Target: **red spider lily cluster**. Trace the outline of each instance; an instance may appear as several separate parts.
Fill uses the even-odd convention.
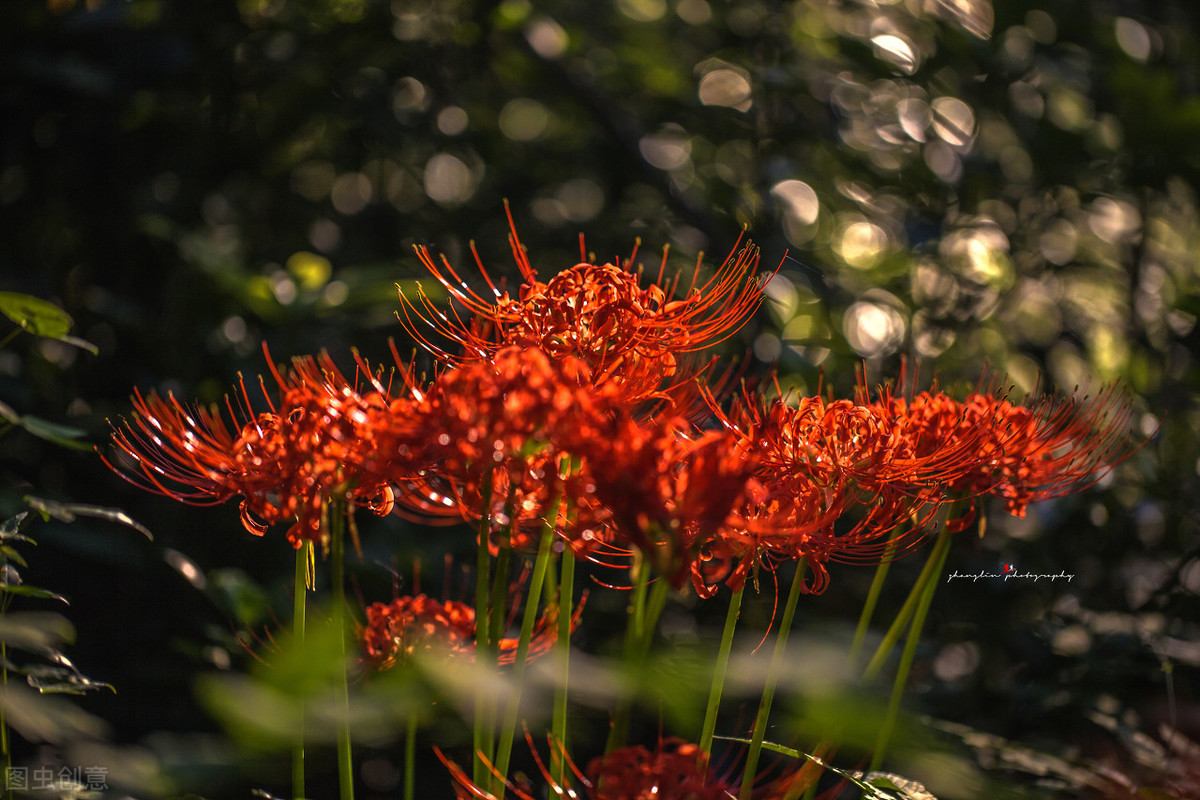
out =
[[[758,274],[759,254],[752,244],[734,251],[707,282],[666,280],[662,268],[653,282],[631,263],[578,263],[544,282],[538,278],[514,230],[509,239],[523,283],[511,294],[479,267],[489,292],[477,294],[451,265],[418,247],[418,257],[455,303],[441,310],[423,293],[401,300],[401,321],[440,363],[434,379],[422,381],[397,357],[401,389],[395,391],[362,361],[350,380],[325,355],[295,359],[287,372],[271,367],[276,396],[262,388],[266,411],[257,412],[243,381],[221,409],[188,406],[172,396],[134,394],[134,418],[113,427],[114,469],[140,487],[192,504],[215,504],[240,496],[243,523],[255,535],[282,523],[293,546],[327,542],[330,508],[366,507],[430,520],[474,522],[492,553],[534,551],[548,529],[563,556],[606,564],[648,563],[657,579],[711,598],[722,583],[737,591],[761,571],[804,560],[809,593],[825,590],[831,562],[874,563],[909,552],[943,526],[960,531],[973,521],[981,498],[995,496],[1016,516],[1031,503],[1083,489],[1132,452],[1129,405],[1121,392],[1108,388],[1095,397],[1014,404],[994,387],[981,386],[961,401],[937,389],[900,395],[892,386],[871,392],[861,380],[854,399],[726,392],[732,371],[712,376],[713,361],[694,360],[694,352],[733,336],[760,306],[770,273]],[[365,665],[386,669],[425,651],[472,658],[477,643],[475,608],[419,595],[368,606],[358,641]],[[576,775],[588,798],[725,797],[734,793],[693,746],[669,740],[655,750],[619,748]],[[527,653],[544,654],[555,642],[555,620],[548,614],[537,625]],[[460,797],[489,796],[456,771]],[[756,797],[784,796],[793,787],[783,785],[756,789]],[[498,641],[499,660],[516,658],[514,642]]]
[[[653,750],[640,745],[619,748],[591,760],[585,770],[580,770],[559,745],[555,754],[563,759],[578,789],[558,784],[531,741],[530,748],[551,796],[582,798],[586,800],[662,800],[667,797],[682,800],[726,800],[737,797],[740,783],[711,766],[708,755],[696,745],[677,738],[661,739]],[[752,800],[780,800],[787,797],[797,797],[816,782],[822,772],[819,763],[809,761],[800,766],[787,769],[781,774],[756,786],[751,796]],[[478,785],[456,764],[438,751],[438,755],[450,770],[458,800],[493,800],[494,796],[488,789]],[[508,782],[505,787],[520,800],[532,800],[543,795],[528,784],[518,785]],[[820,797],[833,797],[842,787],[836,786]]]

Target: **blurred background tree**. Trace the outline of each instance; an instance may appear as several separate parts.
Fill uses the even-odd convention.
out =
[[[1146,445],[1097,490],[1011,520],[996,508],[986,538],[958,544],[949,565],[965,572],[1006,562],[1076,576],[1068,587],[943,587],[914,689],[919,706],[936,717],[1096,759],[1129,760],[1119,734],[1170,721],[1197,737],[1196,669],[1200,666],[1198,493],[1200,213],[1200,11],[1186,0],[893,0],[671,0],[447,2],[411,0],[87,0],[16,1],[0,8],[0,289],[38,295],[64,306],[100,355],[29,337],[0,352],[0,398],[18,410],[86,429],[101,443],[135,385],[216,401],[238,374],[263,372],[262,341],[278,360],[324,348],[346,363],[351,345],[381,360],[389,335],[410,348],[396,319],[396,290],[421,274],[410,246],[426,242],[471,274],[470,239],[493,274],[513,274],[502,202],[506,197],[535,266],[547,275],[577,260],[579,231],[601,259],[627,255],[638,237],[648,265],[667,244],[676,267],[723,258],[744,226],[764,252],[764,269],[783,262],[761,314],[726,350],[810,393],[823,369],[825,385],[848,393],[861,362],[872,385],[897,374],[902,356],[945,384],[1004,373],[1020,394],[1122,381],[1131,387]],[[100,529],[47,527],[45,568],[72,573],[71,586],[45,579],[75,598],[82,664],[121,693],[87,698],[121,742],[149,742],[169,762],[167,742],[215,728],[191,698],[193,675],[243,660],[232,627],[264,621],[264,600],[288,575],[286,544],[242,536],[231,510],[192,510],[132,492],[88,455],[57,450],[13,432],[2,443],[6,513],[28,492],[124,507],[158,534],[157,543],[118,542]],[[810,612],[833,628],[852,623],[871,575],[846,567]],[[904,596],[903,576],[920,566],[901,562],[889,602]]]

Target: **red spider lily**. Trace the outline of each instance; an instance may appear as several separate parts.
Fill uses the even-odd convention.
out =
[[[858,563],[877,561],[885,550],[908,547],[925,534],[923,526],[935,516],[942,494],[924,474],[924,467],[911,459],[902,461],[894,424],[869,408],[847,401],[826,401],[819,397],[802,398],[793,406],[781,399],[769,404],[750,397],[728,414],[715,406],[710,397],[710,406],[733,437],[735,451],[755,456],[753,476],[756,489],[736,511],[741,524],[730,525],[701,548],[701,557],[693,563],[693,583],[702,597],[716,592],[715,581],[723,578],[733,589],[739,589],[753,570],[783,560],[806,559],[811,571],[806,591],[822,592],[828,580],[826,564],[831,561]]]
[[[600,505],[581,503],[586,524],[594,530],[608,528],[621,546],[632,546],[647,556],[658,573],[677,586],[682,585],[705,544],[718,536],[733,519],[732,513],[750,491],[755,459],[736,447],[736,438],[730,431],[696,432],[680,417],[640,421],[618,406],[602,420],[597,435],[574,437],[572,452],[582,455],[582,473],[587,479],[586,488]]]
[[[552,796],[578,798],[586,800],[727,800],[738,796],[740,783],[712,768],[707,755],[696,745],[677,738],[662,739],[654,750],[639,745],[620,748],[592,760],[582,772],[559,745],[556,752],[565,762],[578,787],[556,784],[545,762],[530,742],[534,757]],[[820,777],[823,768],[815,761],[807,761],[798,767],[786,769],[779,775],[756,786],[752,795],[753,800],[776,800],[800,794]],[[436,750],[438,756],[450,771],[458,800],[493,800],[494,794],[474,783],[459,766]],[[520,800],[532,800],[543,795],[525,781],[519,785],[505,780],[506,789]],[[821,797],[831,797],[832,793],[826,792]]]
[[[392,475],[403,472],[399,462],[411,460],[417,446],[409,433],[408,401],[372,391],[362,394],[340,373],[327,355],[297,359],[286,378],[270,367],[280,392],[277,403],[262,389],[269,411],[255,414],[245,383],[225,403],[232,429],[218,408],[191,408],[170,395],[167,399],[134,391],[135,418],[113,428],[113,445],[133,462],[120,468],[101,455],[105,463],[134,485],[194,505],[212,505],[242,495],[241,516],[246,530],[261,536],[270,525],[293,520],[286,536],[297,548],[305,541],[324,541],[322,519],[327,501],[337,498],[368,506],[379,515],[389,513],[393,504]]]
[[[486,512],[497,527],[506,530],[511,540],[502,544],[523,549],[536,543],[547,516],[564,493],[578,502],[586,499],[582,476],[564,468],[570,459],[569,442],[597,436],[609,392],[589,386],[587,364],[573,357],[554,360],[539,350],[508,346],[488,360],[474,362],[443,372],[427,391],[417,409],[416,421],[426,438],[427,471],[408,482],[418,503],[400,500],[418,512],[437,508],[441,514],[456,513],[468,521]],[[568,525],[565,504],[551,522],[563,538],[580,528]],[[587,549],[582,541],[574,543],[575,549]]]
[[[699,260],[686,291],[676,300],[680,277],[665,283],[666,250],[656,281],[643,287],[641,269],[629,271],[637,250],[625,265],[589,263],[581,251],[581,262],[544,282],[540,281],[519,239],[509,213],[511,248],[523,280],[515,298],[494,283],[473,248],[477,265],[491,291],[488,298],[475,293],[444,257],[437,262],[425,247],[416,247],[418,258],[451,297],[471,314],[468,323],[452,305],[448,313],[438,309],[425,293],[419,290],[415,303],[401,294],[401,318],[407,328],[428,350],[447,363],[459,364],[490,357],[503,347],[515,345],[538,349],[554,358],[573,356],[588,364],[595,384],[614,383],[629,402],[670,399],[680,411],[697,398],[691,383],[703,371],[680,363],[680,356],[720,342],[738,330],[762,303],[764,280],[750,277],[759,264],[758,250],[750,243],[740,250],[736,247],[710,280],[698,288]],[[433,343],[425,331],[426,326],[457,345],[461,352],[453,353]]]
[[[1041,398],[1029,406],[1016,405],[992,392],[971,394],[961,403],[939,393],[920,393],[910,402],[884,395],[873,407],[895,421],[905,446],[915,459],[957,464],[956,468],[935,473],[950,494],[972,500],[967,515],[951,523],[961,530],[975,517],[975,498],[986,493],[1004,498],[1008,512],[1023,517],[1028,504],[1084,490],[1138,448],[1130,432],[1131,407],[1125,394],[1116,387],[1107,387],[1092,399]]]
[[[457,601],[440,601],[420,595],[399,597],[388,603],[374,603],[366,608],[366,624],[360,629],[358,637],[364,665],[375,671],[382,671],[407,662],[415,656],[428,654],[455,659],[473,660],[475,654],[476,616],[472,607]],[[533,659],[550,652],[557,640],[557,604],[551,604],[546,607],[534,628],[527,657]],[[514,638],[502,638],[499,643],[499,664],[514,664],[519,642]],[[581,605],[572,618],[572,631],[578,622]]]

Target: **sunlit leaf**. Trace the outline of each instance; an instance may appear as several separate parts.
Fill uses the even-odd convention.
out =
[[[24,511],[0,523],[0,541],[9,542],[23,542],[35,544],[33,540],[19,533],[20,526],[27,517],[29,513]]]
[[[27,666],[21,670],[26,676],[28,684],[43,694],[84,694],[89,691],[106,689],[115,693],[115,689],[112,685],[90,679],[73,669],[51,666]]]
[[[96,354],[100,351],[94,344],[80,338],[67,334],[73,323],[71,316],[54,304],[37,297],[13,292],[0,292],[0,311],[24,330],[36,336],[57,340]]]
[[[0,584],[0,592],[16,595],[32,597],[40,599],[51,599],[60,601],[65,604],[69,605],[69,602],[65,596],[48,590],[26,585]]]
[[[0,292],[0,312],[28,332],[38,336],[57,339],[67,335],[72,325],[72,318],[64,311],[54,304],[42,299],[28,295],[10,292]]]
[[[121,524],[138,531],[152,541],[154,537],[148,528],[135,520],[123,511],[119,509],[85,504],[63,503],[27,495],[24,500],[30,507],[42,514],[44,519],[53,519],[63,522],[73,522],[80,516],[105,520]]]

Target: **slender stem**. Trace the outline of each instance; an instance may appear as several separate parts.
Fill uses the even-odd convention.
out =
[[[559,594],[558,625],[556,647],[560,680],[555,696],[552,729],[553,738],[565,752],[567,735],[568,687],[570,652],[571,620],[573,609],[573,591],[575,564],[574,554],[568,547],[562,554]],[[566,768],[564,760],[556,747],[553,757],[554,784],[562,787]]]
[[[876,676],[891,653],[912,616],[924,588],[929,581],[936,580],[936,573],[940,573],[940,567],[937,563],[940,557],[939,548],[948,547],[948,541],[939,538],[904,603],[864,671],[863,677],[868,680]]]
[[[490,551],[489,547],[492,476],[489,470],[484,479],[478,533],[477,567],[475,600],[476,638],[476,649],[475,668],[481,671],[487,668],[487,662],[489,628],[488,621]],[[474,702],[473,745],[473,782],[479,787],[490,779],[488,770],[483,760],[485,753],[485,711],[487,704],[487,698],[483,688],[487,681],[477,680]]]
[[[848,656],[848,663],[853,667],[858,660],[870,622],[873,615],[887,575],[890,568],[895,546],[895,540],[889,543],[881,561],[877,566],[869,592],[862,609]]]
[[[785,607],[763,690],[761,699],[752,734],[752,740],[739,793],[739,800],[749,800],[751,794],[764,739],[766,727],[786,648],[787,641],[803,583],[807,564],[802,558],[797,565],[790,592]]]
[[[498,656],[507,618],[508,594],[510,589],[509,580],[509,566],[513,555],[508,541],[502,541],[496,562],[491,595],[490,614],[488,620],[489,640],[484,663],[495,677],[498,670]],[[495,755],[499,698],[493,689],[487,696],[484,711],[484,752],[489,762],[495,765]],[[501,782],[493,770],[488,770],[492,794],[499,793]],[[489,679],[485,683],[490,686],[496,686],[496,681]]]
[[[0,749],[3,755],[5,783],[4,795],[8,800],[12,799],[12,788],[10,779],[12,775],[12,759],[10,747],[7,720],[4,709],[6,704],[0,702]],[[6,695],[8,687],[8,675],[7,666],[2,666],[0,670],[0,680]],[[7,665],[7,643],[0,640],[0,663]]]
[[[337,728],[337,746],[339,774],[339,800],[354,800],[354,778],[349,715],[348,681],[345,662],[346,632],[346,612],[344,562],[345,538],[345,516],[348,512],[344,503],[335,500],[330,514],[332,575],[334,596],[333,600],[332,621],[336,632],[340,659],[342,663],[337,690],[340,713]]]
[[[523,682],[528,652],[552,549],[559,503],[557,499],[551,506],[542,534],[528,591],[517,650],[512,671],[512,688],[509,696],[500,736],[495,764],[499,782],[497,796],[499,800],[503,800],[506,786],[502,779],[506,777],[511,756],[516,725],[519,714]]]
[[[12,341],[15,337],[21,333],[23,329],[18,328],[11,331],[2,339],[0,339],[0,348],[2,348]]]
[[[699,746],[702,753],[706,756],[710,754],[720,702],[729,661],[734,633],[739,615],[744,589],[744,585],[730,597],[725,624],[714,670]]]
[[[670,588],[669,582],[660,576],[650,587],[650,563],[644,558],[640,558],[636,568],[638,576],[634,590],[626,639],[625,668],[638,677],[634,684],[639,684],[644,671],[645,662]],[[605,749],[606,753],[623,746],[626,742],[636,692],[631,692],[620,700],[614,713],[612,725]]]
[[[293,634],[296,646],[302,646],[305,638],[306,599],[308,583],[308,565],[312,550],[312,543],[306,542],[296,550],[294,585]],[[305,797],[305,760],[304,739],[305,717],[304,698],[298,698],[298,710],[297,739],[293,747],[292,762],[292,781],[293,797],[298,800]]]
[[[416,741],[418,725],[418,713],[411,712],[408,719],[405,742],[405,766],[403,788],[403,800],[414,800],[414,794],[416,759]]]
[[[887,747],[896,723],[900,703],[930,605],[936,590],[943,567],[948,553],[951,534],[943,529],[934,551],[937,557],[934,579],[928,580],[924,587],[912,623],[894,682],[885,720],[878,734],[876,744],[868,772],[877,770],[883,761]]]

